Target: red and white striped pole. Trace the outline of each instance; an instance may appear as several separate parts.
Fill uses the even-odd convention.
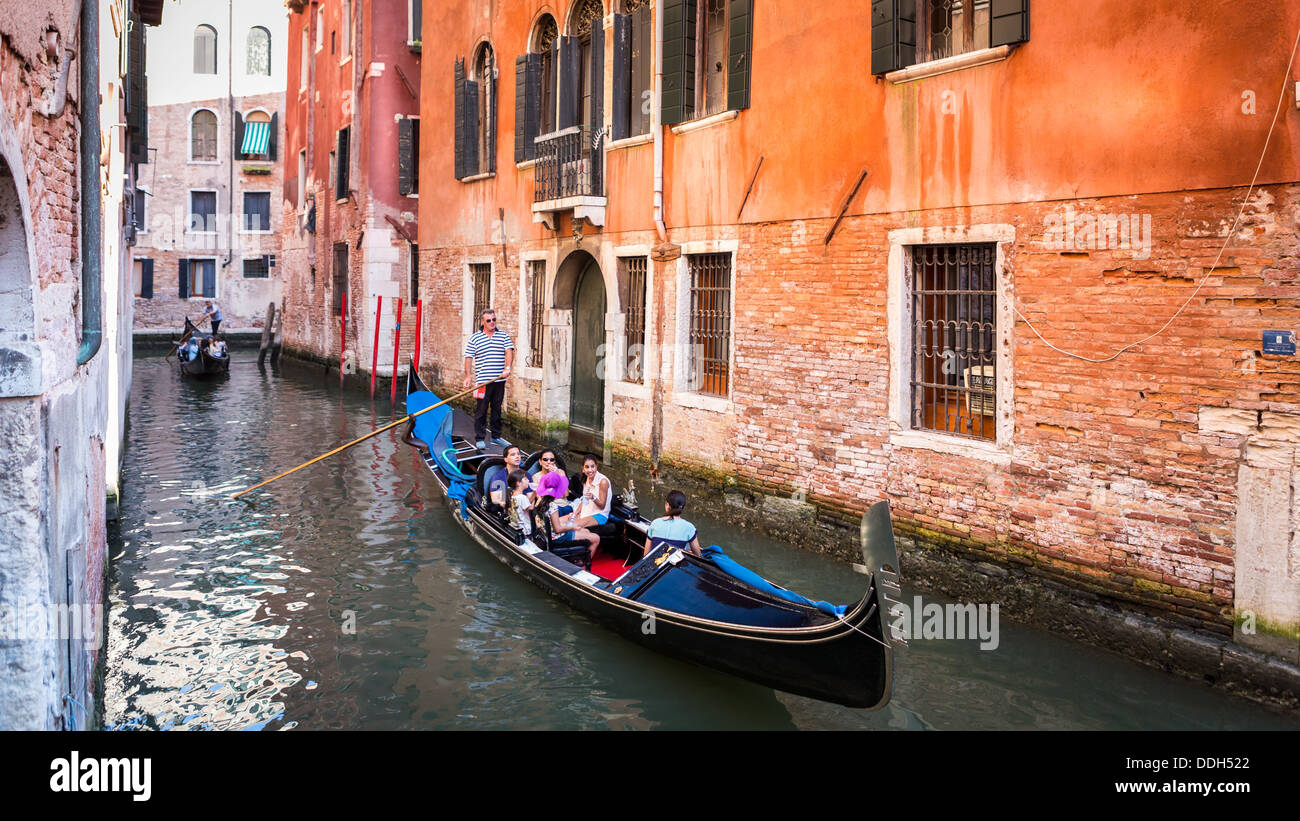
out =
[[[399,362],[399,354],[402,311],[402,299],[397,297],[395,316],[396,320],[394,332],[394,348],[392,377],[390,385],[390,406],[395,406],[397,377]]]
[[[374,395],[376,372],[377,368],[378,348],[380,336],[380,327],[382,300],[381,294],[377,298],[374,333],[374,338],[372,348],[372,366],[370,374],[370,398],[373,399]]]
[[[340,294],[341,302],[341,320],[340,343],[340,388],[344,386],[345,368],[347,309],[347,293],[345,291]]]

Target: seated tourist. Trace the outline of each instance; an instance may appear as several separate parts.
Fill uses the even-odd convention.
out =
[[[569,505],[559,502],[555,497],[548,494],[541,494],[536,509],[539,516],[549,516],[552,536],[550,543],[554,546],[584,542],[588,544],[589,561],[594,557],[600,542],[600,536],[576,525],[573,508]]]
[[[510,445],[504,453],[505,465],[494,470],[490,470],[486,478],[485,487],[493,502],[504,507],[507,503],[508,493],[507,485],[509,476],[520,469],[523,456],[522,451],[516,446]],[[527,481],[527,473],[524,477]]]
[[[603,525],[608,522],[613,497],[612,484],[609,479],[599,472],[598,463],[594,455],[589,454],[584,457],[582,476],[584,477],[581,494],[577,501],[578,509],[578,526],[587,528]]]
[[[528,496],[529,482],[527,474],[523,471],[516,468],[508,475],[507,484],[511,502],[510,507],[510,520],[526,537],[532,534],[532,513],[533,503]]]
[[[532,478],[532,483],[539,497],[546,493],[558,499],[566,497],[569,487],[569,480],[559,468],[555,453],[551,448],[542,451],[536,466],[537,469]]]
[[[696,556],[701,556],[701,550],[698,538],[698,532],[694,525],[680,517],[686,505],[686,495],[680,491],[674,490],[667,495],[665,506],[665,516],[653,521],[647,531],[645,550],[647,554],[654,546],[665,543],[677,548],[688,549]]]

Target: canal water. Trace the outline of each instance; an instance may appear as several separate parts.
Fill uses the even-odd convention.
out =
[[[104,723],[113,729],[649,729],[1159,729],[1300,728],[1300,720],[1027,626],[1001,620],[997,649],[981,650],[978,641],[916,640],[898,651],[893,701],[874,714],[781,693],[652,653],[594,624],[508,570],[457,528],[426,470],[394,430],[255,492],[252,503],[231,502],[228,495],[391,421],[387,400],[370,400],[308,370],[258,371],[254,353],[236,351],[229,379],[204,383],[179,376],[174,365],[156,351],[135,356],[120,524],[110,536],[111,584]],[[865,579],[845,565],[713,522],[705,510],[693,509],[703,537],[776,582],[816,599],[850,603],[861,595]],[[658,506],[641,490],[643,509]]]

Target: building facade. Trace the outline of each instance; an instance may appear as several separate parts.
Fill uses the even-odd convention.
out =
[[[48,0],[0,8],[0,440],[0,667],[0,729],[83,729],[93,724],[96,711],[95,673],[105,626],[104,576],[107,560],[106,515],[112,515],[118,493],[122,438],[131,374],[131,300],[129,288],[135,167],[147,150],[144,71],[145,26],[159,23],[163,0],[116,0],[102,4]]]
[[[798,532],[827,534],[852,556],[858,517],[874,500],[889,499],[908,568],[962,559],[1047,589],[1058,585],[1295,660],[1300,656],[1300,510],[1296,506],[1300,365],[1295,358],[1300,124],[1287,68],[1300,8],[1257,0],[1232,17],[1174,2],[1067,4],[1025,1],[821,4],[735,0],[426,3],[420,144],[420,287],[431,291],[425,323],[456,333],[425,334],[421,363],[436,384],[459,382],[462,346],[480,306],[494,307],[520,348],[506,398],[509,413],[578,444],[716,477],[732,503],[779,514]]]
[[[217,4],[188,0],[173,7],[156,37],[175,47],[155,50],[149,56],[151,151],[148,164],[140,168],[138,246],[134,272],[136,328],[181,330],[185,316],[197,320],[210,298],[222,309],[225,330],[262,327],[269,304],[280,300],[280,239],[284,166],[282,143],[287,56],[287,26],[284,8],[258,0],[232,0]]]
[[[419,185],[415,160],[420,118],[420,0],[379,0],[367,4],[345,0],[289,1],[289,85],[286,124],[286,177],[283,194],[284,216],[281,235],[286,285],[284,339],[286,349],[299,355],[339,365],[349,372],[372,372],[378,321],[378,375],[393,374],[394,336],[399,324],[398,301],[403,305],[401,359],[404,363],[414,340],[414,303],[421,295],[415,271]]]

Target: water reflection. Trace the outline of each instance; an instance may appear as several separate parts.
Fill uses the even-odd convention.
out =
[[[121,523],[114,536],[105,723],[119,729],[489,729],[763,729],[830,728],[863,729],[1300,727],[1300,721],[1003,619],[998,651],[980,652],[977,642],[916,641],[899,653],[893,703],[873,714],[784,694],[649,652],[586,619],[514,574],[461,533],[414,453],[389,433],[257,491],[253,505],[228,501],[228,493],[302,462],[390,420],[386,403],[338,393],[336,381],[309,372],[259,373],[252,354],[236,353],[228,380],[207,383],[181,379],[158,354],[136,357]],[[812,598],[846,603],[860,597],[865,580],[844,565],[712,522],[697,501],[691,515],[705,537],[757,571]],[[626,477],[615,467],[606,471],[620,488]],[[642,490],[644,508],[660,503]]]

